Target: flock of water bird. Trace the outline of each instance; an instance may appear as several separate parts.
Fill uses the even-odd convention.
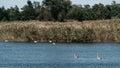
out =
[[[50,40],[49,43],[53,43],[51,44],[55,45],[55,42],[54,42]],[[34,41],[34,43],[37,43],[39,41]]]
[[[102,60],[102,58],[97,52],[96,59],[99,60],[97,61]],[[78,59],[80,57],[76,54],[74,54],[74,59]]]
[[[50,40],[49,43],[52,43],[54,46],[56,43]],[[4,40],[4,42],[10,42],[8,40]],[[38,43],[38,41],[33,41],[34,43]]]
[[[102,58],[97,52],[96,59],[98,60],[102,60]],[[73,57],[75,58],[73,59],[78,59],[80,57],[76,54],[75,53]],[[56,43],[50,40],[49,43],[52,43],[54,46]],[[8,42],[8,40],[4,40],[4,42]],[[38,41],[34,41],[34,43],[38,43]]]

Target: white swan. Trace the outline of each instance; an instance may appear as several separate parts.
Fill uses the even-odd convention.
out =
[[[52,43],[51,39],[49,42],[50,43]]]
[[[34,43],[37,43],[37,41],[34,41]]]
[[[3,41],[6,42],[8,42],[8,40]]]
[[[74,59],[78,59],[80,57],[76,54],[74,54]]]
[[[98,52],[96,58],[97,60],[101,60],[102,58],[102,57],[98,55]]]
[[[53,44],[54,45],[55,45],[54,41]]]

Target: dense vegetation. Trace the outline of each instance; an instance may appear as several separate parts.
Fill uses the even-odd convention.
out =
[[[35,41],[42,42],[47,42],[50,40],[54,41],[55,42],[120,42],[120,4],[119,4],[114,1],[109,5],[104,5],[100,3],[98,4],[92,5],[94,6],[87,5],[81,6],[83,5],[72,5],[71,1],[69,0],[43,0],[41,5],[40,3],[35,1],[35,2],[32,3],[30,0],[28,0],[26,5],[22,8],[20,10],[17,6],[6,9],[3,7],[0,8],[0,40],[5,40],[22,42],[26,41],[31,42]],[[89,20],[90,21],[85,21],[85,20]],[[61,23],[61,22],[65,22],[66,23]]]
[[[30,42],[36,41],[41,42],[49,42],[49,40],[51,40],[55,42],[120,42],[120,19],[113,19],[109,20],[105,20],[89,21],[78,22],[76,21],[72,22],[68,22],[62,23],[58,22],[52,23],[54,22],[48,22],[32,21],[27,21],[11,22],[9,23],[5,22],[1,22],[0,25],[0,40],[5,40],[23,42],[27,41]]]
[[[21,21],[32,20],[49,21],[58,21],[63,22],[69,20],[76,20],[80,21],[87,20],[93,20],[106,19],[117,18],[115,17],[120,18],[120,4],[119,4],[114,1],[110,4],[112,5],[104,5],[100,3],[98,4],[92,5],[94,6],[87,5],[81,6],[83,5],[72,5],[70,0],[43,0],[41,6],[40,3],[35,1],[35,2],[32,3],[30,0],[28,0],[26,5],[22,8],[20,10],[17,6],[6,9],[3,7],[0,8],[0,21]]]

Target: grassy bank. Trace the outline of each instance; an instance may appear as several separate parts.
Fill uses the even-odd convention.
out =
[[[112,19],[110,20],[102,20],[92,21],[76,22],[78,21],[59,23],[61,22],[46,22],[32,21],[28,21],[22,22],[24,21],[14,22],[1,22],[0,25],[0,40],[6,40],[20,42],[33,42],[35,40],[41,42],[49,42],[47,41],[51,40],[55,42],[120,42],[120,19]]]

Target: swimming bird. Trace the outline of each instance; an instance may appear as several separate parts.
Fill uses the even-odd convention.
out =
[[[74,59],[78,59],[80,57],[76,54],[74,54]]]
[[[49,42],[50,43],[52,43],[51,39]]]
[[[54,45],[55,45],[54,41],[53,44]]]
[[[4,42],[8,42],[8,40],[4,40]]]
[[[34,41],[34,43],[37,43],[37,41]]]
[[[102,57],[98,55],[98,52],[96,58],[97,60],[101,60],[102,58]]]

